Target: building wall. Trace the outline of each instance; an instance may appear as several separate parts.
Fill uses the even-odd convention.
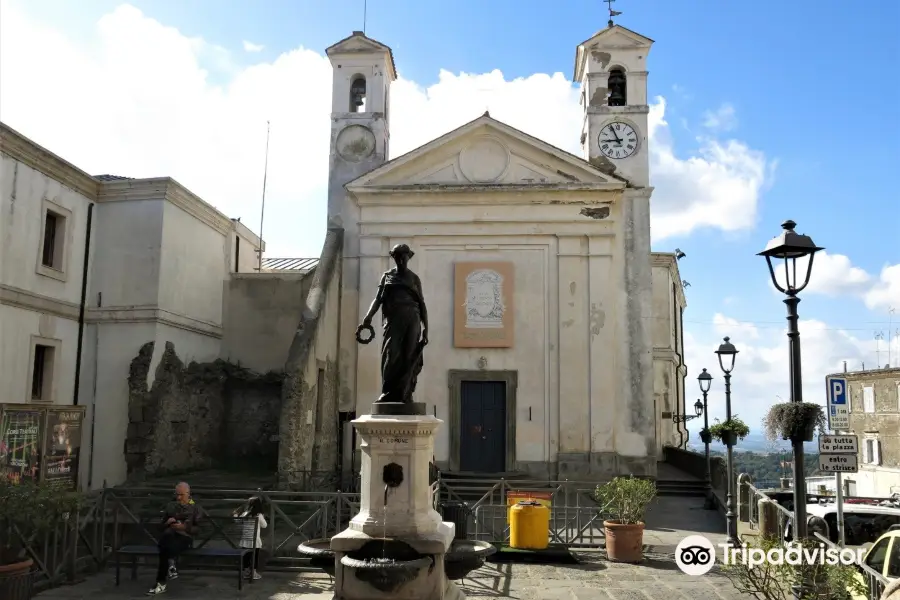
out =
[[[857,494],[863,496],[887,496],[900,490],[900,368],[890,368],[855,372],[832,374],[847,379],[850,407],[850,427],[852,432],[859,436],[860,452],[858,456],[860,473],[846,477],[857,482]],[[867,413],[865,403],[865,388],[871,388],[874,396],[874,410]],[[871,451],[866,450],[866,440],[872,440]]]
[[[35,343],[54,347],[52,375],[48,381],[50,389],[43,401],[55,404],[73,403],[79,310],[82,284],[88,208],[92,202],[90,192],[69,187],[17,158],[17,147],[21,142],[17,135],[3,127],[0,160],[0,340],[0,402],[19,403],[32,402],[31,385]],[[51,269],[41,264],[45,214],[49,210],[64,217],[63,231],[57,239],[63,243],[60,269]],[[75,169],[58,159],[45,165],[50,171]]]
[[[670,253],[653,253],[651,257],[653,280],[652,296],[653,306],[651,330],[653,345],[654,398],[656,407],[657,450],[662,456],[662,447],[668,445],[683,447],[690,435],[696,436],[702,426],[700,418],[686,423],[673,423],[672,414],[694,414],[693,400],[688,401],[685,395],[685,378],[688,370],[684,362],[683,333],[683,311],[687,306],[675,255]]]
[[[629,290],[626,284],[640,255],[635,250],[626,261],[625,209],[628,199],[613,204],[606,218],[586,217],[575,205],[603,202],[598,191],[548,204],[523,202],[519,207],[499,190],[475,190],[461,201],[437,202],[434,194],[423,195],[417,202],[395,201],[362,206],[360,221],[360,266],[358,318],[368,309],[382,273],[389,268],[388,250],[397,243],[408,243],[417,253],[409,265],[422,279],[430,323],[429,344],[415,396],[447,423],[449,419],[448,370],[475,370],[482,355],[488,370],[515,370],[518,374],[515,422],[515,469],[541,475],[571,476],[655,470],[656,438],[652,396],[630,378],[633,351],[650,361],[649,341],[631,338],[629,303],[650,305],[649,248],[645,254],[646,279],[642,289]],[[462,261],[508,261],[514,263],[515,345],[510,349],[453,347],[453,263]],[[356,375],[357,415],[367,411],[380,392],[379,355],[380,333],[376,330],[376,341],[359,349]],[[450,458],[450,432],[447,426],[438,429],[435,451],[437,463],[446,467]]]
[[[312,279],[312,273],[276,273],[235,273],[225,284],[223,336],[221,355],[224,359],[262,373],[274,370],[283,371],[288,352],[300,319]]]

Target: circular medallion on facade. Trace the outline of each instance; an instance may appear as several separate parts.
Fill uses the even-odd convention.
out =
[[[507,170],[510,160],[508,149],[496,139],[486,136],[482,136],[460,152],[459,159],[459,167],[465,177],[470,181],[476,183],[489,183],[498,180]]]
[[[376,141],[374,133],[367,127],[360,125],[350,125],[339,132],[336,141],[336,150],[340,157],[349,162],[360,162],[374,153],[375,149]]]

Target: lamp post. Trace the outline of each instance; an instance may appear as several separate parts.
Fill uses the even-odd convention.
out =
[[[686,423],[689,421],[700,417],[703,411],[703,404],[698,400],[694,405],[695,415],[691,415],[683,414],[685,415],[673,414],[672,417],[673,423]],[[689,438],[684,441],[684,446],[686,449]],[[685,426],[685,431],[687,434],[687,430]]]
[[[708,510],[716,509],[712,493],[711,480],[710,444],[711,438],[709,433],[708,414],[708,393],[710,389],[713,377],[708,373],[706,368],[702,368],[702,372],[698,376],[698,381],[702,395],[703,412],[704,418],[704,438],[706,471],[705,477],[706,495],[704,508]]]
[[[737,534],[737,516],[734,509],[734,489],[735,483],[734,472],[733,449],[735,441],[734,436],[729,436],[726,442],[727,451],[726,512],[726,530],[727,542],[736,548],[741,545]],[[730,343],[730,338],[726,336],[723,342],[715,352],[718,356],[720,367],[724,374],[725,386],[726,414],[726,424],[732,420],[731,406],[731,373],[734,369],[736,356],[738,352],[734,345]]]
[[[790,403],[802,403],[802,383],[801,354],[798,323],[799,317],[797,307],[800,301],[797,295],[808,285],[811,275],[815,253],[824,249],[815,245],[811,237],[795,233],[796,223],[789,219],[782,224],[783,230],[781,234],[769,241],[764,251],[757,254],[766,258],[773,285],[787,297],[783,300],[787,307],[789,353]],[[794,436],[792,440],[794,480],[794,518],[793,530],[796,541],[808,538],[803,436]],[[795,598],[802,598],[809,584],[804,578],[791,589]],[[782,260],[784,264],[784,282],[780,282],[772,259]],[[798,269],[797,260],[809,257],[804,278],[798,277]]]

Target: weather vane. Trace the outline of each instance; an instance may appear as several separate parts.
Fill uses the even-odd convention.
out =
[[[616,0],[602,0],[608,4],[609,10],[609,19],[608,24],[611,28],[614,25],[613,18],[615,16],[621,15],[623,13],[621,11],[617,11],[612,9],[612,4]]]

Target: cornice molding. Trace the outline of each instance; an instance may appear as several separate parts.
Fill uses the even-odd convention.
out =
[[[46,296],[4,284],[0,284],[0,304],[51,315],[71,320],[77,321],[79,316],[79,304]]]
[[[103,182],[99,194],[99,202],[121,202],[125,201],[164,200],[169,202],[224,235],[235,228],[234,223],[225,215],[191,192],[175,180],[169,177],[161,177]]]
[[[0,152],[21,163],[57,181],[91,200],[97,200],[99,182],[90,175],[24,136],[5,124],[0,123]]]
[[[131,323],[158,323],[219,339],[224,335],[221,325],[204,321],[153,306],[142,306],[140,307],[112,307],[92,308],[88,310],[86,317],[87,323],[108,324]]]

